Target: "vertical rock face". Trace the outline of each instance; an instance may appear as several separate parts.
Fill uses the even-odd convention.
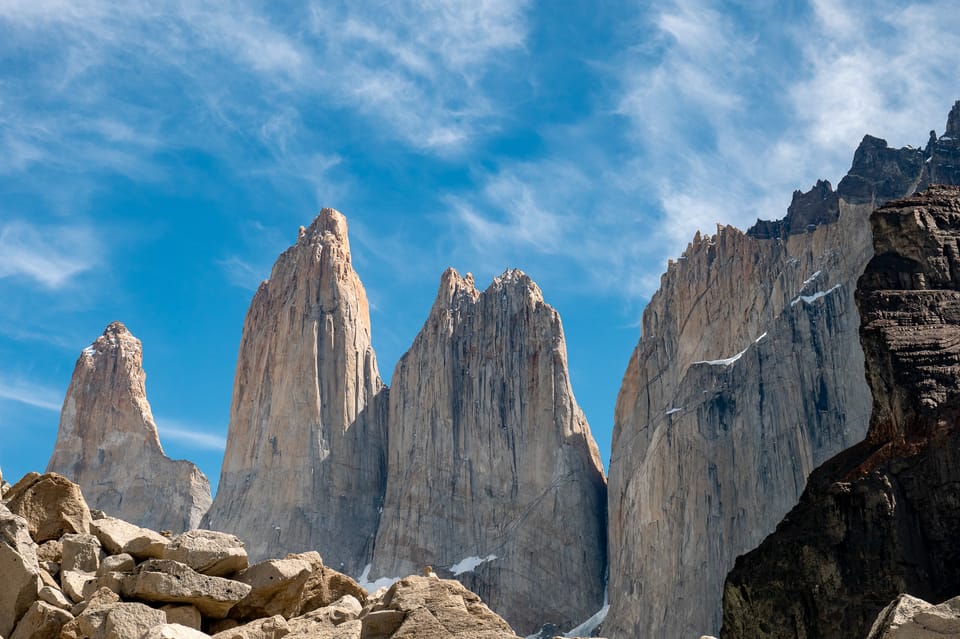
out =
[[[145,390],[145,374],[142,364],[142,344],[119,322],[114,322],[88,347],[83,350],[76,364],[62,410],[57,439],[46,471],[59,473],[79,484],[90,506],[145,527],[178,531],[196,527],[211,501],[209,481],[191,462],[170,460],[163,452]]]
[[[960,591],[960,440],[960,188],[942,186],[880,208],[871,217],[876,254],[860,279],[857,294],[862,320],[860,333],[873,403],[868,439],[828,461],[814,472],[801,501],[759,548],[740,558],[725,584],[723,637],[821,637],[827,639],[865,637],[880,610],[903,591],[930,601],[943,601]]]
[[[756,546],[796,502],[811,471],[822,462],[865,437],[871,404],[858,337],[859,318],[853,297],[856,281],[873,252],[868,217],[877,204],[913,193],[935,179],[953,179],[960,141],[948,135],[932,138],[925,149],[890,149],[883,140],[866,136],[857,151],[850,171],[834,192],[828,182],[820,182],[808,193],[797,193],[784,221],[758,223],[746,233],[722,226],[714,237],[696,237],[679,260],[671,263],[643,316],[642,338],[629,363],[617,402],[609,481],[610,611],[603,629],[610,637],[660,636],[672,639],[719,631],[722,582],[737,556]],[[960,102],[949,117],[960,117]]]
[[[324,209],[309,228],[301,229],[297,243],[282,254],[252,300],[244,325],[235,379],[228,436],[218,493],[204,525],[235,533],[243,539],[253,560],[307,550],[319,550],[328,564],[355,575],[370,560],[385,483],[385,440],[386,390],[379,375],[371,341],[369,311],[365,291],[352,266],[345,218],[338,211]]]
[[[525,635],[546,622],[569,628],[595,612],[603,603],[605,555],[605,482],[598,450],[570,387],[564,338],[559,315],[545,303],[538,287],[521,271],[507,271],[480,294],[469,275],[464,279],[451,269],[443,274],[436,303],[413,345],[396,366],[390,394],[388,484],[373,560],[373,575],[402,576],[429,564],[439,573],[455,575]]]

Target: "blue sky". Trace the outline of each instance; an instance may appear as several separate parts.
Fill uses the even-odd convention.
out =
[[[931,128],[942,132],[947,112],[959,95],[960,7],[954,0],[908,3],[887,1],[813,2],[452,2],[136,2],[101,0],[0,0],[0,465],[9,480],[46,465],[56,434],[60,406],[78,353],[117,318],[143,341],[148,395],[168,455],[194,460],[216,482],[227,424],[233,375],[243,318],[254,289],[280,253],[324,205],[348,216],[354,261],[371,300],[374,347],[385,379],[426,318],[444,267],[473,272],[481,288],[507,267],[520,267],[535,279],[564,320],[575,392],[607,460],[614,402],[628,358],[639,337],[638,319],[669,257],[679,255],[696,230],[783,216],[793,189],[810,187],[818,177],[838,182],[864,132],[884,137],[893,145],[923,145]]]

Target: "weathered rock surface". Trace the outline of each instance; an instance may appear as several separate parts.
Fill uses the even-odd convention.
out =
[[[167,622],[164,613],[141,603],[126,603],[122,602],[89,607],[73,620],[64,625],[60,634],[61,639],[125,639],[138,638],[153,627]]]
[[[457,637],[473,639],[514,638],[514,634],[507,622],[488,608],[475,593],[468,590],[457,581],[426,577],[411,576],[398,581],[371,610],[361,617],[364,637],[380,637],[434,639]]]
[[[155,531],[135,525],[117,518],[107,517],[90,522],[91,532],[96,535],[109,554],[114,555],[126,553],[137,559],[161,558],[170,540]]]
[[[714,237],[697,236],[678,261],[672,262],[643,315],[642,338],[627,368],[617,403],[609,478],[610,609],[603,631],[613,638],[666,636],[671,639],[719,632],[722,582],[738,555],[756,547],[798,500],[810,472],[828,458],[861,440],[866,433],[871,404],[858,337],[859,318],[853,297],[857,279],[872,254],[868,216],[877,204],[915,192],[935,179],[954,180],[958,141],[949,135],[932,139],[925,149],[890,149],[883,140],[866,136],[857,151],[850,171],[835,191],[824,181],[807,193],[796,193],[787,218],[779,223],[760,222],[746,233],[722,226]]]
[[[352,266],[345,218],[338,211],[324,209],[309,228],[302,229],[297,243],[278,257],[269,280],[260,285],[245,320],[235,380],[227,445],[216,500],[204,522],[204,527],[232,532],[244,539],[253,561],[316,548],[331,565],[356,576],[370,559],[385,485],[385,391],[371,346],[369,312],[365,291]]]
[[[242,541],[234,535],[210,530],[192,530],[183,533],[172,540],[164,549],[162,555],[163,559],[170,559],[187,565],[194,570],[210,576],[229,576],[248,567],[248,557]]]
[[[597,448],[570,386],[564,338],[558,313],[544,302],[540,289],[521,271],[506,271],[481,295],[469,274],[465,279],[450,268],[442,277],[437,299],[423,328],[395,368],[390,396],[388,484],[374,555],[373,576],[416,574],[424,564],[458,577],[522,632],[533,631],[544,621],[570,627],[596,611],[603,603],[605,552],[605,482]]]
[[[236,576],[237,580],[250,586],[252,590],[235,606],[230,615],[241,619],[248,619],[278,615],[288,618],[295,616],[300,613],[302,592],[313,571],[313,565],[302,559],[289,558],[281,560],[271,560],[255,564]]]
[[[223,618],[235,604],[244,598],[251,590],[250,586],[233,580],[200,574],[184,564],[171,560],[150,559],[139,565],[135,574],[124,581],[122,595],[147,602],[168,603],[181,603],[193,605],[205,616],[213,618]]]
[[[141,343],[119,322],[113,322],[79,357],[64,401],[56,443],[47,468],[48,472],[60,473],[80,485],[89,504],[98,510],[148,528],[181,531],[196,527],[211,501],[209,481],[191,462],[171,460],[164,454],[146,395]]]
[[[960,244],[960,187],[932,187],[923,194],[890,203],[871,215],[875,253],[859,282],[857,294],[862,320],[860,336],[866,358],[866,376],[874,399],[868,439],[826,462],[812,474],[802,500],[759,548],[738,559],[724,590],[723,637],[820,637],[825,639],[866,637],[879,611],[900,593],[908,592],[930,601],[942,601],[960,592],[960,433]]]
[[[13,513],[22,517],[27,521],[31,537],[38,543],[59,539],[64,533],[88,533],[91,520],[90,512],[78,486],[64,477],[55,473],[40,475],[36,473],[28,473],[10,489],[6,497],[7,506]]]
[[[19,622],[10,639],[58,639],[62,628],[65,624],[73,620],[73,616],[69,612],[41,601],[35,601]]]
[[[209,639],[210,636],[196,629],[177,623],[167,623],[154,626],[141,635],[139,639]]]
[[[11,513],[4,505],[0,504],[0,583],[0,636],[8,637],[18,621],[37,598],[41,585],[40,570],[36,555],[37,546],[30,537],[27,523],[23,518]]]
[[[909,595],[901,595],[880,612],[866,639],[960,639],[960,597],[954,598],[936,606]]]

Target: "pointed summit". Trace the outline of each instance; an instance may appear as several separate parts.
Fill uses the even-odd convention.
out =
[[[571,389],[562,327],[558,313],[544,302],[538,286],[520,270],[507,270],[480,294],[471,278],[449,269],[442,275],[436,302],[424,326],[393,372],[389,416],[388,483],[371,573],[374,577],[408,574],[431,564],[441,576],[458,578],[525,635],[547,623],[569,628],[593,614],[603,603],[605,555],[606,484],[597,447]]]
[[[145,373],[142,366],[142,344],[120,321],[107,325],[103,334],[80,353],[63,406],[57,440],[46,471],[60,473],[80,485],[90,506],[145,527],[180,531],[196,527],[211,501],[209,481],[191,462],[170,460],[163,452],[145,389]]]
[[[956,138],[960,136],[960,100],[956,101],[948,115],[948,118],[946,126],[945,135]]]
[[[328,564],[357,576],[370,557],[385,483],[385,386],[381,380],[372,346],[368,303],[363,286],[352,267],[345,216],[332,209],[324,209],[308,227],[300,229],[297,242],[281,254],[251,302],[244,325],[236,371],[227,444],[217,497],[203,525],[235,533],[246,541],[249,554],[255,559],[317,549]]]

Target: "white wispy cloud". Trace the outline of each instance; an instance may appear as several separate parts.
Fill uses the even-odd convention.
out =
[[[65,286],[73,277],[92,268],[97,262],[97,254],[100,244],[92,230],[82,227],[35,226],[23,221],[13,221],[0,225],[0,278],[20,276],[29,278],[48,288],[55,289]]]
[[[60,412],[62,405],[62,392],[21,378],[0,377],[0,399],[10,400],[46,410]]]
[[[209,427],[186,423],[182,421],[163,418],[156,418],[157,428],[161,440],[175,441],[182,446],[186,447],[206,450],[221,451],[225,450],[226,440],[225,436]]]

